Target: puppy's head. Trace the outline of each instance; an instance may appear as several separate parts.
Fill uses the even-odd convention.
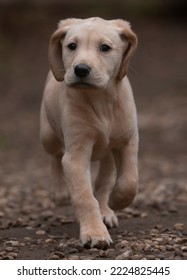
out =
[[[57,81],[64,81],[67,86],[71,86],[105,88],[109,85],[111,81],[120,81],[127,73],[129,61],[131,58],[137,45],[137,37],[132,31],[128,22],[121,20],[113,20],[107,21],[100,18],[91,18],[87,19],[67,19],[60,22],[57,31],[52,35],[49,46],[49,61],[51,69]]]

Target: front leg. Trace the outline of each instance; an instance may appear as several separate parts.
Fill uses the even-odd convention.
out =
[[[119,151],[115,150],[114,153],[115,158],[117,167],[117,180],[113,190],[110,196],[109,203],[110,206],[113,210],[122,209],[126,207],[131,203],[135,196],[137,192],[138,184],[138,164],[137,160],[138,152],[138,136],[134,136],[129,143],[124,145]]]
[[[85,142],[84,145],[74,148],[71,147],[63,156],[62,162],[66,184],[67,184],[72,203],[75,210],[75,213],[80,225],[80,238],[85,247],[94,247],[104,249],[108,248],[112,241],[106,227],[103,223],[98,203],[93,194],[91,182],[90,167],[90,161],[92,149],[92,145],[85,145]],[[79,142],[82,143],[82,141]]]
[[[95,184],[95,196],[97,199],[99,203],[101,214],[104,222],[107,227],[110,228],[118,226],[118,221],[117,217],[112,209],[109,208],[108,203],[109,197],[113,187],[114,187],[115,182],[116,178],[116,171],[114,158],[112,152],[109,152],[105,158],[101,160],[100,165],[99,173]]]

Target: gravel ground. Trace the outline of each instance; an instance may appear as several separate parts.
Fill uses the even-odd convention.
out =
[[[59,20],[55,18],[45,18],[42,25],[38,28],[33,28],[29,34],[18,22],[16,26],[14,16],[11,23],[9,16],[7,25],[3,32],[3,50],[6,61],[2,74],[3,79],[2,90],[2,100],[0,107],[1,126],[0,133],[0,259],[130,259],[187,259],[187,150],[186,146],[187,130],[186,110],[187,106],[187,88],[185,67],[187,63],[186,49],[187,43],[185,26],[172,23],[164,24],[160,22],[138,22],[134,24],[140,42],[138,52],[132,64],[132,69],[129,74],[133,85],[138,112],[140,135],[140,145],[139,162],[140,182],[139,193],[131,207],[117,213],[120,223],[118,228],[110,230],[113,241],[113,246],[105,251],[96,249],[84,249],[80,243],[78,236],[78,229],[71,206],[56,207],[51,198],[48,159],[39,143],[38,136],[38,123],[41,94],[47,69],[47,56],[45,51],[50,33],[49,27]],[[11,54],[11,45],[14,40],[14,55]],[[15,34],[11,33],[11,25],[14,25]],[[23,51],[22,46],[29,44]],[[37,52],[37,61],[33,57]]]

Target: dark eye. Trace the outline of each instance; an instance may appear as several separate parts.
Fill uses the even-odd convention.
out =
[[[106,44],[102,44],[100,47],[100,51],[105,52],[107,52],[111,50],[111,47]]]
[[[70,43],[67,47],[71,50],[74,51],[77,47],[78,46],[74,43]]]

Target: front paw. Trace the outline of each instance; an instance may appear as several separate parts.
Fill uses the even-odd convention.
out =
[[[102,226],[92,227],[94,228],[85,227],[81,229],[80,237],[81,241],[85,248],[89,249],[91,248],[95,248],[105,250],[110,247],[111,243],[112,245],[112,240],[104,224]]]
[[[111,209],[107,206],[108,207],[106,207],[102,209],[101,208],[101,212],[103,220],[103,221],[107,227],[107,228],[111,228],[119,226],[118,225],[118,219],[113,210]]]

